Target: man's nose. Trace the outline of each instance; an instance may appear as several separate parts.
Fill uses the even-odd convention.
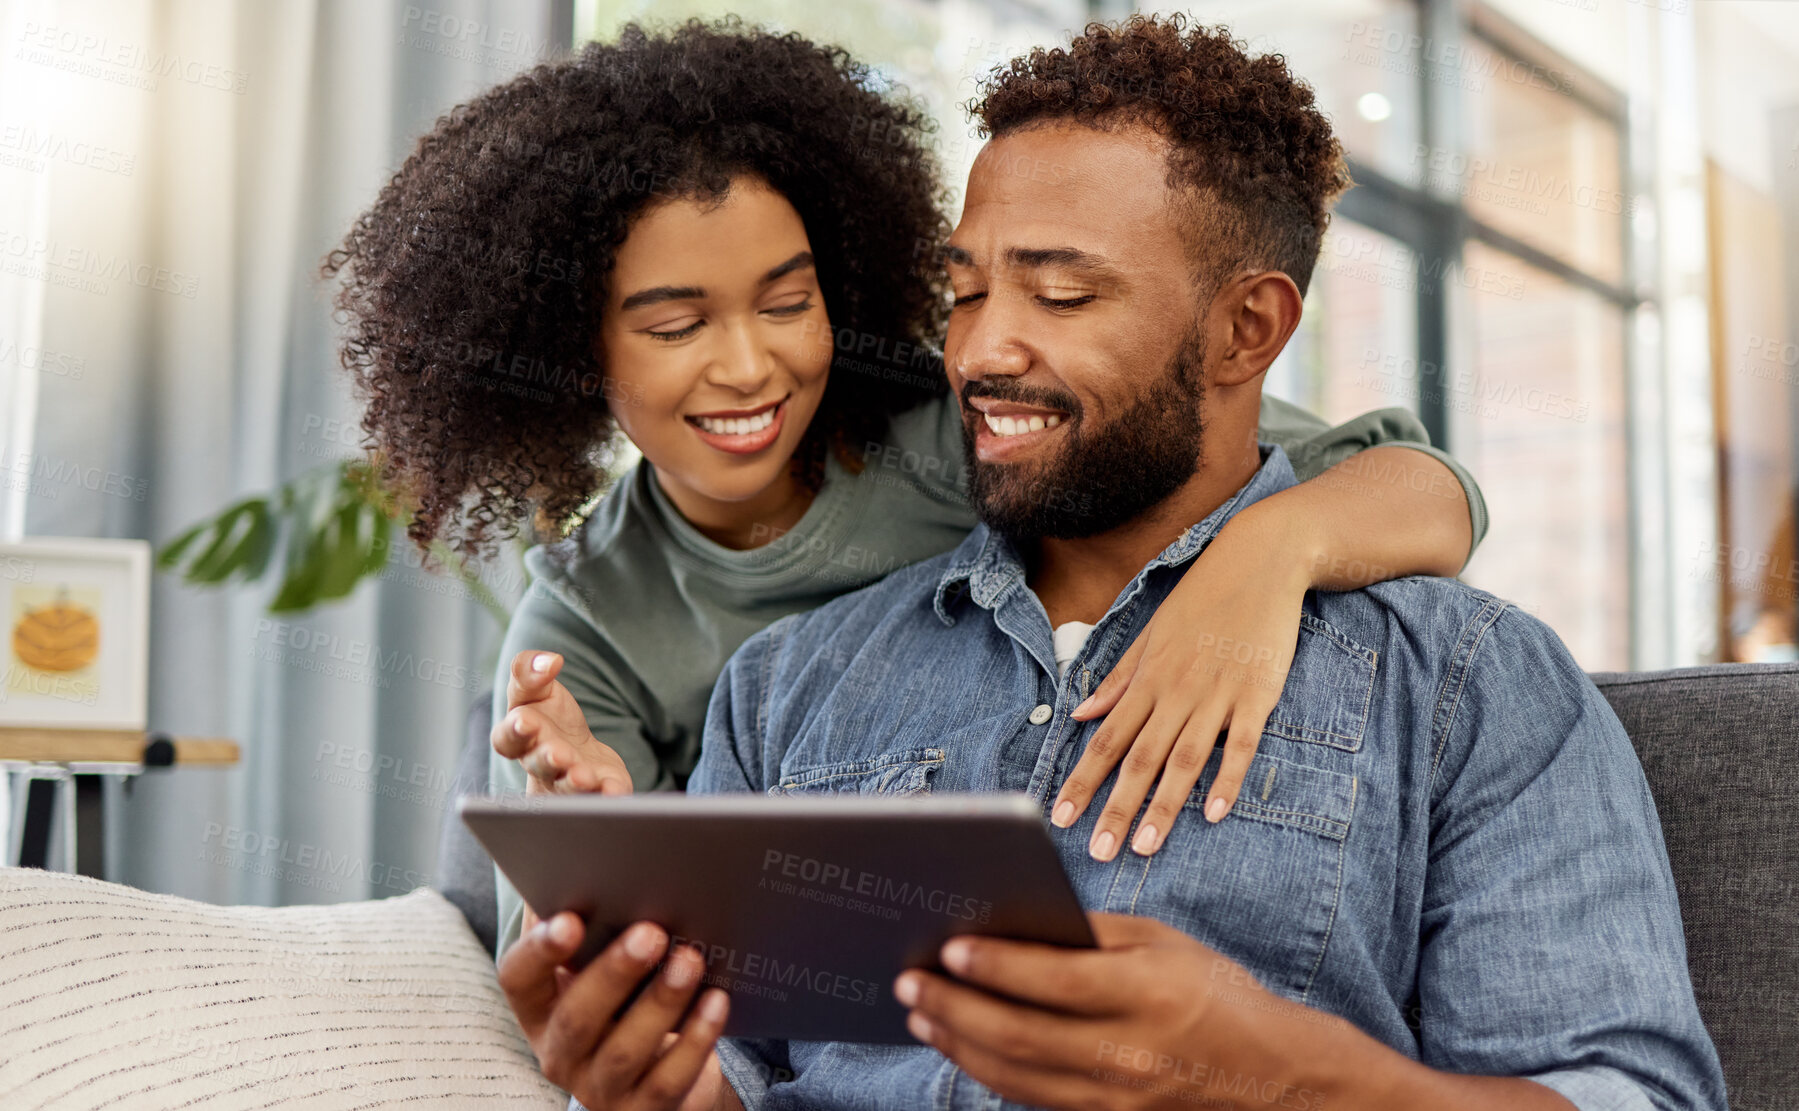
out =
[[[964,379],[972,381],[991,376],[1020,376],[1030,368],[1030,353],[1020,330],[1023,323],[1008,309],[990,304],[990,298],[958,320],[952,320],[946,340],[946,354],[949,367]]]

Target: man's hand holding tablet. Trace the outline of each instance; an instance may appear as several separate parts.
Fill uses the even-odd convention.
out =
[[[741,1105],[723,1075],[714,1048],[730,1010],[726,992],[714,986],[694,999],[705,965],[697,949],[683,945],[670,952],[668,933],[652,923],[639,921],[616,938],[577,974],[564,969],[585,934],[585,926],[573,912],[563,912],[527,930],[500,961],[498,979],[546,1077],[595,1111],[741,1111]]]

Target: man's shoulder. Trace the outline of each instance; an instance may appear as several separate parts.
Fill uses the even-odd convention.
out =
[[[1407,637],[1436,648],[1494,634],[1512,640],[1561,643],[1556,633],[1545,623],[1515,603],[1456,579],[1428,576],[1408,576],[1376,583],[1357,590],[1315,593],[1317,615],[1352,637],[1361,632],[1373,639],[1384,639],[1402,631]]]
[[[1591,683],[1559,635],[1535,614],[1490,592],[1454,579],[1413,575],[1379,583],[1357,590],[1308,595],[1307,609],[1346,640],[1386,657],[1383,669],[1391,679],[1430,680],[1433,694],[1453,698],[1456,686],[1478,671],[1484,684],[1519,685],[1535,683],[1545,693],[1554,688],[1583,695]]]

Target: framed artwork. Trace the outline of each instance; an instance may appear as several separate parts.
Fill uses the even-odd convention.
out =
[[[143,730],[147,724],[148,619],[151,548],[143,540],[29,538],[0,546],[0,726]]]

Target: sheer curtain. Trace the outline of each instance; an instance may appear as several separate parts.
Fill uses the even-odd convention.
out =
[[[317,264],[439,115],[488,86],[568,49],[568,3],[469,1],[424,3],[157,0],[135,3],[0,3],[0,420],[0,535],[141,537],[160,545],[191,523],[333,458],[358,454],[358,412],[337,368],[328,289],[316,277]],[[150,728],[239,741],[243,762],[230,770],[174,769],[108,789],[108,879],[219,903],[331,902],[394,894],[434,881],[436,837],[471,701],[488,686],[501,629],[481,606],[396,551],[387,570],[347,599],[280,621],[265,613],[270,584],[202,591],[158,572],[151,597]]]

